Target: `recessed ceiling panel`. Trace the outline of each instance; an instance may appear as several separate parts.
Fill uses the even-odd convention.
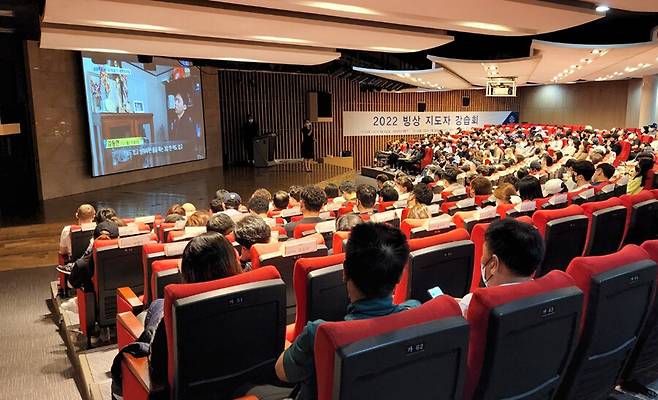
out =
[[[467,89],[472,88],[470,84],[451,72],[441,68],[425,70],[403,71],[370,69],[355,67],[353,69],[357,71],[404,83],[421,88],[432,90],[448,90]]]
[[[525,58],[497,60],[466,60],[452,59],[428,56],[428,59],[438,66],[448,69],[470,83],[474,86],[486,86],[488,78],[514,78],[518,86],[528,83],[528,79],[542,59],[541,55]]]

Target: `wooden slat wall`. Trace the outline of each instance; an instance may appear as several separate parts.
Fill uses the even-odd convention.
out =
[[[409,93],[361,92],[357,83],[325,75],[259,72],[249,71],[219,71],[220,103],[224,156],[224,163],[229,164],[245,159],[241,131],[241,127],[249,113],[254,114],[262,132],[273,131],[279,134],[275,158],[280,159],[300,158],[301,127],[306,115],[306,93],[310,91],[323,91],[332,93],[333,123],[314,123],[316,143],[315,152],[317,159],[326,155],[337,155],[343,150],[351,150],[355,160],[355,168],[371,164],[376,150],[384,148],[391,136],[342,137],[342,111],[416,111],[418,101],[426,101],[428,111],[520,111],[518,98],[487,98],[482,90],[462,90],[446,92]],[[462,107],[462,98],[466,94],[472,99],[469,108]]]

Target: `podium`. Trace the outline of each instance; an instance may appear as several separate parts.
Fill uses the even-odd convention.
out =
[[[253,138],[254,166],[259,168],[268,167],[275,165],[274,158],[276,139],[276,134],[266,134],[268,135],[258,136]]]

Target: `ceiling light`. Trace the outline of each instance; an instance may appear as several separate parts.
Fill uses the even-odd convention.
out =
[[[226,61],[235,62],[239,62],[264,63],[264,61],[252,59],[243,58],[225,57],[218,57],[220,58],[215,58],[215,60]]]
[[[14,17],[15,13],[14,14],[14,10],[8,9],[0,9],[0,17]]]
[[[511,28],[503,25],[488,23],[472,21],[463,21],[459,22],[455,22],[455,24],[460,26],[469,28],[485,30],[490,31],[496,31],[511,32],[514,30]]]
[[[252,39],[260,41],[275,42],[282,43],[299,44],[303,44],[312,43],[307,40],[296,38],[287,37],[271,36],[251,36]]]
[[[380,13],[374,10],[368,8],[351,5],[326,2],[310,1],[300,2],[301,5],[328,10],[344,12],[349,13],[359,14],[374,15],[380,15]]]
[[[639,69],[636,67],[626,67],[624,70],[627,72],[633,72]]]
[[[410,74],[408,73],[404,73],[403,75],[404,77],[409,78],[410,76]]]
[[[155,31],[170,32],[180,32],[180,30],[178,29],[165,26],[137,23],[131,23],[115,21],[94,20],[90,20],[89,23],[93,25],[96,25],[113,28],[119,28],[137,30]]]
[[[125,54],[129,54],[129,52],[124,50],[119,49],[103,48],[78,48],[74,49],[71,50],[73,50],[84,51],[102,53],[112,53]]]
[[[604,5],[599,5],[595,8],[596,12],[603,13],[604,13],[610,10],[610,8],[608,6]]]

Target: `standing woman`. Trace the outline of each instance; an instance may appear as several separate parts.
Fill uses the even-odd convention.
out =
[[[311,162],[314,158],[314,140],[311,122],[307,118],[304,122],[304,125],[302,129],[302,135],[301,152],[303,160],[304,170],[306,172],[311,172]]]

